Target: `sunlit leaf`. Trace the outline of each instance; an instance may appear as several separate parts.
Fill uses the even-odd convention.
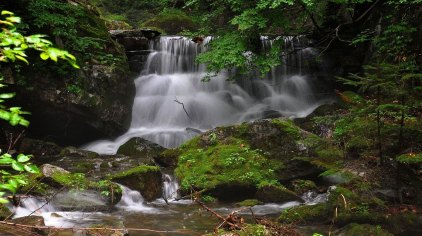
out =
[[[26,162],[30,160],[31,156],[22,154],[19,154],[17,157],[17,161],[21,163],[22,163]]]
[[[25,166],[17,162],[13,162],[15,163],[11,163],[13,164],[11,165],[14,170],[19,171],[20,171],[20,172],[25,170],[24,167]]]

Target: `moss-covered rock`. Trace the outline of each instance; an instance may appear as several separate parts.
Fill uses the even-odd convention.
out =
[[[309,180],[295,179],[297,180],[293,180],[291,184],[292,184],[294,191],[297,194],[302,194],[309,191],[313,191],[317,189],[317,187],[315,183],[313,181]]]
[[[244,200],[240,202],[236,203],[236,206],[245,207],[251,207],[257,205],[263,204],[263,202],[258,200],[259,199],[248,199]]]
[[[109,179],[116,182],[124,185],[132,189],[140,192],[146,201],[151,201],[156,199],[160,197],[162,193],[162,175],[158,166],[149,166],[143,165],[109,176]]]
[[[42,173],[30,175],[28,179],[29,183],[21,189],[21,192],[28,193],[40,196],[43,196],[55,194],[60,191],[71,190],[85,191],[86,190],[97,192],[100,197],[105,203],[113,205],[119,202],[122,195],[122,191],[119,185],[108,180],[92,181],[86,178],[83,173],[72,173],[62,168],[50,164],[46,164],[40,167]]]
[[[149,165],[153,165],[155,159],[158,159],[158,157],[165,149],[165,148],[159,145],[149,141],[142,138],[133,138],[128,141],[119,147],[117,154],[120,154],[135,158],[136,158],[144,163],[144,164]]]
[[[390,233],[386,230],[384,228],[383,230],[381,226],[377,225],[364,224],[360,224],[352,223],[335,232],[334,235],[341,236],[359,236],[363,235],[380,236],[392,236],[394,235]]]
[[[164,167],[170,167],[174,168],[177,166],[178,158],[181,154],[181,152],[179,149],[175,148],[176,149],[168,149],[163,152],[159,154],[157,158],[155,158],[156,163]]]
[[[284,223],[309,224],[314,223],[326,223],[330,221],[333,216],[334,210],[335,209],[331,209],[329,205],[325,203],[322,203],[314,205],[303,205],[295,207],[288,209],[281,213],[280,217],[278,218],[279,222]]]
[[[206,189],[219,198],[229,195],[229,191],[221,191],[229,186],[244,194],[243,199],[254,197],[259,186],[275,184],[279,182],[287,182],[293,179],[308,176],[314,176],[324,171],[312,162],[318,159],[316,152],[317,148],[322,148],[324,142],[318,137],[300,129],[289,120],[285,119],[275,119],[271,120],[263,120],[226,127],[219,127],[203,134],[191,140],[172,152],[178,154],[178,165],[175,172],[180,180],[183,189],[188,190],[191,186],[197,189]]]
[[[256,196],[257,199],[264,202],[281,203],[291,201],[302,201],[302,199],[292,191],[281,185],[275,184],[271,185],[264,185],[259,187]]]
[[[184,31],[192,31],[197,28],[195,24],[192,19],[183,12],[178,10],[167,10],[150,19],[142,24],[143,27],[152,27],[157,28],[167,34],[172,35],[180,34]]]

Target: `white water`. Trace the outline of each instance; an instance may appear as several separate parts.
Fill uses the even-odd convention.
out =
[[[168,174],[164,174],[163,177],[164,181],[163,182],[163,198],[167,200],[167,201],[172,200],[178,200],[180,197],[179,188],[180,188],[177,180],[175,177]]]
[[[206,75],[205,66],[196,64],[195,59],[198,54],[206,50],[206,45],[210,38],[206,38],[202,44],[197,44],[186,38],[180,37],[161,37],[159,41],[150,44],[152,52],[148,57],[144,70],[135,82],[136,92],[132,112],[132,120],[130,128],[125,134],[115,140],[100,140],[87,145],[83,148],[103,154],[115,154],[119,146],[133,137],[142,137],[166,147],[176,147],[197,134],[192,132],[188,128],[204,131],[218,126],[238,123],[263,118],[265,112],[277,113],[287,117],[305,117],[326,101],[317,99],[309,81],[313,79],[311,75],[305,75],[308,71],[303,60],[315,54],[315,50],[309,48],[285,55],[282,59],[282,65],[272,69],[265,79],[250,78],[240,79],[235,82],[227,82],[228,72],[222,72],[208,82],[200,81]],[[285,37],[283,45],[291,51],[297,49],[298,39],[293,37]],[[263,48],[268,49],[272,47],[273,41],[263,37],[262,40]]]
[[[135,211],[149,213],[157,213],[160,211],[159,210],[152,207],[147,206],[140,192],[131,189],[122,185],[119,186],[122,188],[122,197],[120,201],[116,206],[117,207],[124,210],[129,211]]]

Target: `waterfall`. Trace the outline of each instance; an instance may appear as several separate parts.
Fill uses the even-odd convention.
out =
[[[144,198],[142,196],[140,192],[131,189],[125,186],[121,185],[120,186],[122,189],[122,196],[120,202],[115,207],[130,211],[146,212],[153,213],[160,211],[152,207],[147,206],[144,202]]]
[[[177,180],[175,177],[167,174],[163,174],[164,183],[163,186],[163,198],[167,200],[176,200],[180,198],[179,189],[180,188]]]
[[[30,214],[35,215],[42,215],[49,212],[54,212],[57,210],[50,204],[49,204],[44,200],[43,200],[30,196],[27,197],[21,200],[19,206],[18,206],[10,210],[15,213],[13,217],[13,218],[17,218],[30,215]]]
[[[205,131],[218,126],[227,125],[254,120],[271,116],[300,117],[305,117],[316,108],[327,101],[316,97],[311,85],[314,78],[305,64],[309,64],[308,59],[316,54],[315,48],[297,49],[303,47],[301,39],[297,37],[284,37],[284,48],[289,49],[282,55],[282,65],[272,69],[264,79],[254,78],[239,79],[235,82],[227,82],[228,72],[224,71],[214,77],[208,82],[201,81],[206,75],[206,66],[195,63],[195,59],[198,54],[205,51],[207,43],[212,39],[208,36],[200,45],[185,37],[162,37],[158,40],[151,43],[151,50],[142,73],[135,81],[136,89],[136,94],[133,105],[131,126],[127,133],[113,141],[107,140],[101,140],[87,145],[83,148],[103,154],[115,154],[119,146],[133,137],[141,137],[166,147],[176,147],[197,134],[189,130],[197,130]],[[274,40],[262,37],[262,47],[266,50],[272,48]]]

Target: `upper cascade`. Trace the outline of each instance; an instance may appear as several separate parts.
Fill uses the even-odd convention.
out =
[[[177,147],[200,132],[222,125],[227,125],[264,118],[283,116],[293,118],[306,116],[319,106],[330,101],[321,96],[312,88],[316,78],[314,69],[309,66],[311,61],[318,53],[316,49],[305,47],[306,43],[302,37],[283,37],[285,51],[281,56],[281,65],[273,68],[265,78],[244,78],[234,81],[226,81],[229,76],[228,71],[222,71],[208,82],[201,81],[206,75],[206,65],[196,63],[196,55],[207,50],[207,45],[213,37],[206,37],[198,44],[187,38],[174,36],[170,37],[165,36],[150,42],[151,51],[142,72],[135,82],[137,90],[132,111],[132,119],[131,126],[128,132],[114,141],[99,141],[89,144],[85,148],[99,153],[110,154],[115,153],[119,146],[133,137],[142,137],[166,147]],[[267,37],[261,37],[262,48],[268,51],[273,45],[274,40]]]

